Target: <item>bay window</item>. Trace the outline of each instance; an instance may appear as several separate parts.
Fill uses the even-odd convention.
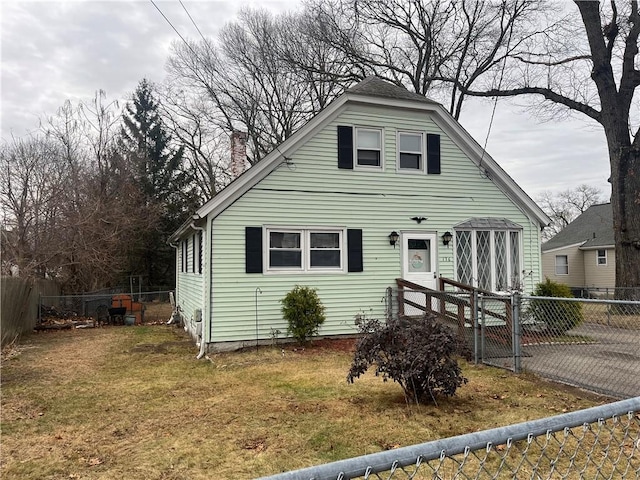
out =
[[[457,280],[462,283],[475,286],[481,289],[497,292],[520,287],[520,271],[521,257],[520,240],[521,234],[520,230],[512,230],[492,228],[482,228],[460,229],[465,224],[461,224],[456,231],[456,266]],[[497,219],[493,222],[477,222],[481,223],[494,223],[494,226],[512,227],[520,227],[511,222]]]

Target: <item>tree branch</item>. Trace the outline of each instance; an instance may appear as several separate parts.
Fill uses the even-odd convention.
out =
[[[525,87],[506,90],[499,90],[493,89],[486,91],[475,91],[469,90],[460,85],[461,90],[467,95],[481,97],[509,97],[521,95],[541,95],[546,99],[558,104],[560,104],[572,110],[585,114],[601,124],[602,116],[601,112],[590,106],[559,94],[548,88],[536,87]]]
[[[590,60],[592,56],[588,55],[580,55],[566,58],[561,60],[553,61],[537,61],[529,60],[525,58],[518,55],[514,55],[511,57],[524,63],[531,65],[553,66],[557,66],[569,63],[580,60]]]

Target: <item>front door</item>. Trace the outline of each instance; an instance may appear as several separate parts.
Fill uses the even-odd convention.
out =
[[[437,278],[436,233],[420,233],[402,232],[402,260],[403,264],[402,273],[404,279],[430,289],[437,289]],[[424,307],[426,300],[426,296],[422,293],[405,290],[405,299]],[[421,315],[425,313],[421,309],[405,304],[405,315]],[[432,308],[437,308],[436,299],[432,299]]]

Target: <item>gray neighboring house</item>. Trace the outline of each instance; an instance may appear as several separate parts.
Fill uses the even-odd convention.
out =
[[[543,276],[560,283],[566,284],[573,288],[586,287],[609,288],[615,287],[615,247],[611,203],[592,205],[564,229],[551,239],[542,245],[542,270]]]

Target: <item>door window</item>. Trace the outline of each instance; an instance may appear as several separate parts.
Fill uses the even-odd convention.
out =
[[[418,273],[431,271],[431,241],[428,239],[413,239],[409,238],[407,242],[408,243],[407,268],[407,272],[416,272]]]

